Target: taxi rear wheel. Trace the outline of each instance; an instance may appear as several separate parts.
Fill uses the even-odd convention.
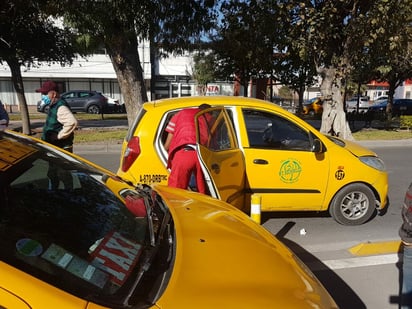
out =
[[[343,225],[359,225],[364,223],[371,218],[375,211],[375,197],[371,189],[363,184],[352,184],[345,187],[338,192],[333,199],[330,206],[329,211],[332,217],[339,223]]]

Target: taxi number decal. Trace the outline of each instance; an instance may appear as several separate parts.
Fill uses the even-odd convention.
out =
[[[341,180],[345,177],[345,173],[344,170],[340,169],[335,172],[335,177],[337,180]]]
[[[140,180],[138,181],[141,183],[147,184],[158,183],[165,181],[167,181],[167,175],[161,174],[143,174],[139,175]]]

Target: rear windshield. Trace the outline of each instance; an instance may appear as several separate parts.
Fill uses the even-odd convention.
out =
[[[139,123],[146,113],[146,111],[143,106],[138,113],[138,114],[132,125],[133,126],[130,126],[125,138],[125,139],[128,143],[133,136],[134,132],[135,132],[137,127]]]

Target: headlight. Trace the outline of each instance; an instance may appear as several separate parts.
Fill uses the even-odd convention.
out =
[[[372,156],[364,156],[358,158],[365,164],[371,167],[381,171],[385,171],[386,170],[384,162],[380,158]]]

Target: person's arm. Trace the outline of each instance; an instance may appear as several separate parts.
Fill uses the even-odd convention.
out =
[[[57,119],[63,126],[62,130],[59,132],[57,138],[59,139],[63,139],[68,137],[76,128],[78,123],[76,118],[75,118],[73,114],[67,106],[60,106],[57,111]]]
[[[171,141],[173,137],[173,134],[172,133],[168,133],[166,140],[164,144],[165,149],[168,151],[170,146]]]

